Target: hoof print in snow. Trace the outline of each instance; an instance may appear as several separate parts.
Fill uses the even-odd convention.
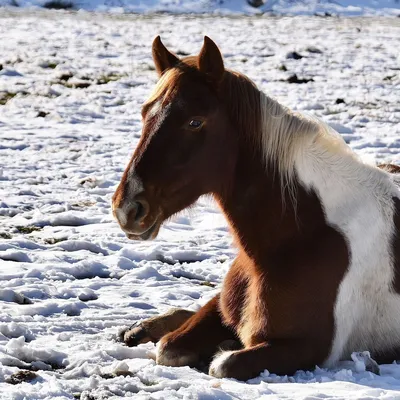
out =
[[[8,240],[12,238],[12,235],[8,234],[10,233],[4,232],[0,232],[0,239],[6,239]]]
[[[64,73],[57,78],[61,81],[67,81],[74,76],[73,75],[73,74],[68,72],[66,73]]]
[[[73,303],[71,304],[67,304],[64,309],[64,313],[68,316],[78,316],[80,315],[83,308],[87,308],[86,304],[80,303]]]
[[[119,370],[112,373],[113,377],[123,376],[124,377],[130,377],[136,375],[132,372],[127,370]]]
[[[390,81],[394,78],[396,78],[396,75],[390,75],[386,76],[382,79],[385,81]]]
[[[98,298],[97,294],[93,291],[89,289],[85,289],[85,290],[81,292],[78,296],[79,300],[83,301],[84,302],[97,300]]]
[[[70,309],[67,311],[66,309],[65,314],[68,316],[78,316],[82,313],[80,312],[82,311],[74,309]]]
[[[118,370],[111,373],[103,374],[100,376],[105,379],[111,379],[122,376],[125,377],[131,377],[136,375],[132,372],[127,370]]]
[[[91,83],[85,82],[77,82],[73,84],[72,87],[75,88],[79,89],[83,89],[87,88],[91,86]]]
[[[10,376],[11,377],[6,380],[6,384],[7,383],[15,385],[19,384],[23,382],[30,382],[39,377],[40,376],[35,373],[31,371],[23,370],[15,373]]]
[[[4,105],[10,100],[16,96],[16,93],[6,92],[0,92],[0,105]]]
[[[38,118],[43,118],[47,116],[48,115],[50,114],[47,112],[41,111],[40,110],[36,116]]]
[[[90,187],[88,188],[93,188],[97,186],[98,182],[96,178],[92,177],[88,177],[83,179],[79,182],[80,185]]]
[[[303,56],[297,52],[295,51],[291,52],[289,52],[286,56],[287,59],[291,59],[298,60],[302,59],[305,56]]]
[[[34,232],[36,231],[40,231],[44,228],[37,226],[33,225],[29,225],[27,226],[17,226],[16,229],[17,229],[19,233],[25,234],[29,234]]]
[[[306,48],[306,51],[313,54],[322,54],[322,51],[319,49],[313,46],[310,46]]]
[[[286,82],[293,84],[301,84],[310,82],[314,82],[315,81],[311,78],[298,78],[296,74],[294,74],[287,78]]]

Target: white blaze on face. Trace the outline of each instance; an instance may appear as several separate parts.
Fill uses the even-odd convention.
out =
[[[136,196],[144,190],[142,182],[134,170],[134,164],[130,168],[126,182],[127,188],[125,191],[124,196],[118,207],[114,209],[114,214],[121,226],[127,225],[128,221],[129,212],[135,207],[134,200]]]
[[[113,210],[116,218],[122,227],[128,225],[129,214],[132,209],[135,208],[135,197],[144,190],[143,183],[140,177],[136,173],[135,168],[140,159],[136,159],[129,168],[128,175],[125,184],[124,195],[118,207]],[[167,116],[170,106],[168,105],[163,105],[162,99],[159,99],[150,106],[147,112],[146,119],[147,121],[152,120],[152,125],[149,132],[146,133],[146,140],[140,145],[145,147],[142,152],[146,152],[146,148],[149,144],[153,135],[155,134]],[[155,92],[160,89],[156,88]],[[153,96],[151,96],[149,102]]]

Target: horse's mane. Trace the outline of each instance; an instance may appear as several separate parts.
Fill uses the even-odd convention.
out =
[[[227,70],[224,75],[220,90],[221,96],[225,102],[230,118],[234,125],[239,130],[239,134],[244,138],[248,140],[251,144],[255,145],[262,132],[262,119],[258,117],[261,115],[261,93],[253,82],[249,78],[244,75],[234,71]]]
[[[243,136],[248,138],[255,146],[260,145],[266,168],[272,168],[276,170],[284,186],[290,188],[295,172],[295,160],[297,155],[306,148],[306,144],[320,144],[323,152],[334,147],[336,153],[349,153],[349,149],[341,136],[322,121],[314,117],[295,112],[284,106],[258,89],[256,85],[248,78],[242,74],[228,70],[225,74],[222,89],[224,96],[228,101],[228,112]]]

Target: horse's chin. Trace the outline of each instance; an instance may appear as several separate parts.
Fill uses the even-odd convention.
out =
[[[162,222],[161,218],[157,218],[159,219],[155,219],[154,223],[145,231],[143,233],[137,234],[127,232],[126,235],[129,239],[134,240],[146,241],[155,239],[157,236],[159,232]]]

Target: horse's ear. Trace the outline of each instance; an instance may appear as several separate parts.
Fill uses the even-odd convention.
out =
[[[220,51],[217,46],[209,37],[205,36],[203,46],[198,57],[198,66],[200,71],[206,74],[215,82],[218,83],[222,80],[223,76],[225,70],[222,56]]]
[[[177,57],[168,50],[161,41],[160,36],[157,36],[154,40],[152,46],[152,54],[155,65],[156,71],[160,77],[166,70],[175,66],[180,62],[179,58]]]

